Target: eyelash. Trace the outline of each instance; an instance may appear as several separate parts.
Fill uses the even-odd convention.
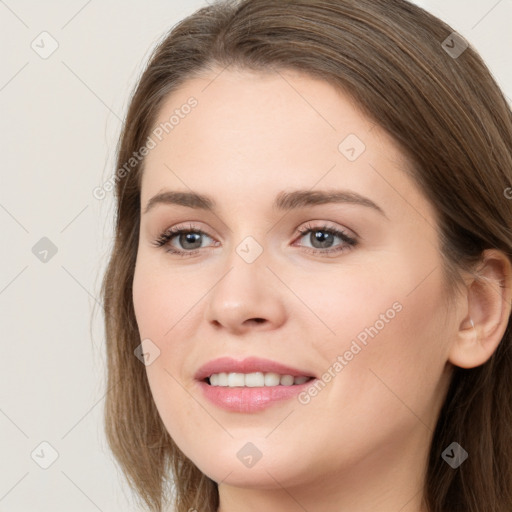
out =
[[[327,248],[326,250],[318,249],[313,249],[306,247],[307,251],[312,254],[319,254],[323,255],[342,252],[348,250],[350,250],[358,244],[357,239],[349,236],[343,231],[326,225],[320,226],[314,226],[307,224],[297,231],[301,238],[312,232],[318,231],[330,234],[341,239],[345,243],[335,248]],[[185,251],[177,250],[168,244],[176,236],[186,233],[204,235],[211,238],[207,233],[196,228],[192,225],[189,225],[188,228],[178,226],[170,228],[160,234],[156,240],[152,244],[157,247],[169,246],[166,250],[166,252],[182,257],[188,257],[193,256],[198,253],[202,249],[195,249],[191,251]]]

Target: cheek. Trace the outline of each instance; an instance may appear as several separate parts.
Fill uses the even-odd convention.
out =
[[[135,271],[133,283],[133,302],[135,314],[141,337],[148,337],[163,342],[166,335],[179,319],[184,317],[187,313],[200,298],[203,291],[197,286],[193,286],[194,280],[187,282],[174,271],[160,267],[149,258],[142,257],[138,260]]]
[[[333,403],[339,404],[339,421],[350,411],[359,410],[372,411],[371,415],[384,431],[392,431],[400,422],[405,429],[418,423],[418,417],[428,420],[436,410],[439,398],[437,391],[446,363],[446,333],[442,330],[446,312],[441,302],[441,284],[438,274],[413,291],[407,280],[396,284],[393,291],[389,292],[390,286],[365,303],[364,314],[354,306],[343,315],[348,325],[346,336],[342,336],[339,343],[328,348],[331,364],[343,355],[342,368],[339,372],[332,390]],[[343,326],[339,320],[338,324],[340,331]]]
[[[170,396],[180,400],[189,400],[190,396],[183,392],[183,386],[190,386],[190,376],[184,373],[183,367],[190,368],[188,362],[193,348],[186,340],[192,338],[192,333],[201,319],[197,316],[201,314],[200,300],[204,293],[203,287],[193,286],[196,278],[188,279],[173,270],[162,268],[149,258],[141,258],[137,263],[134,274],[133,289],[133,303],[138,328],[141,339],[149,339],[159,348],[159,355],[146,369],[153,395],[158,408],[168,408],[170,404],[164,405]]]
[[[181,291],[182,286],[173,279],[172,273],[163,271],[146,260],[139,259],[136,266],[133,284],[133,301],[135,314],[141,339],[150,338],[160,350],[159,356],[150,364],[146,366],[146,373],[152,396],[160,416],[167,430],[180,447],[188,456],[191,443],[186,434],[187,428],[197,422],[197,410],[195,416],[190,406],[190,391],[186,388],[190,385],[179,372],[187,351],[186,343],[179,343],[175,341],[185,322],[173,328],[192,306]]]
[[[413,253],[397,252],[395,256],[365,265],[352,265],[337,276],[316,274],[314,280],[296,280],[295,285],[307,302],[331,332],[319,323],[322,335],[311,336],[312,345],[323,361],[323,372],[334,374],[334,378],[324,374],[334,385],[329,384],[338,403],[356,406],[350,397],[355,397],[355,401],[371,403],[379,410],[384,410],[394,400],[400,409],[403,405],[393,392],[405,401],[409,400],[420,408],[427,407],[445,367],[449,334],[444,327],[447,312],[443,302],[442,276],[440,266],[435,269],[435,255],[431,255],[430,265],[410,264],[418,261]]]
[[[403,301],[402,284],[393,278],[391,267],[384,273],[381,268],[384,264],[376,264],[368,260],[367,264],[364,262],[352,263],[322,268],[318,265],[311,272],[298,272],[292,269],[289,273],[282,271],[283,279],[300,300],[285,299],[289,294],[285,288],[280,292],[290,308],[290,323],[300,324],[303,333],[303,341],[325,347],[325,351],[330,355],[349,349],[352,340],[358,337],[363,340],[369,336],[366,330],[376,323],[379,332],[400,316],[396,309],[402,309],[400,304]],[[320,348],[321,353],[324,353],[324,348]],[[381,319],[384,316],[385,323]]]

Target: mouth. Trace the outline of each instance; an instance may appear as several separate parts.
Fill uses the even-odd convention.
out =
[[[199,385],[202,395],[215,406],[229,412],[240,413],[258,413],[270,407],[277,407],[295,398],[309,386],[314,385],[318,379],[310,371],[290,367],[274,361],[252,357],[240,361],[227,357],[223,357],[209,362],[202,366],[194,376]]]
[[[230,357],[221,357],[208,362],[199,369],[194,376],[196,380],[203,382],[210,386],[229,387],[271,387],[300,385],[316,378],[310,371],[294,368],[275,361],[255,357],[251,357],[241,360],[237,360]]]

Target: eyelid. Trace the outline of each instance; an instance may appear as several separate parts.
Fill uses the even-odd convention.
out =
[[[349,238],[356,240],[360,239],[359,235],[353,230],[333,223],[329,221],[319,220],[312,220],[305,223],[306,224],[301,224],[295,231],[295,235],[302,235],[309,230],[326,230],[340,232]]]

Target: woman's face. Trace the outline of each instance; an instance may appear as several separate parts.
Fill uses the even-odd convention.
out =
[[[210,478],[225,485],[263,489],[334,488],[350,483],[354,487],[386,474],[391,482],[410,482],[410,497],[421,488],[419,473],[425,465],[430,439],[450,376],[447,361],[450,341],[456,327],[447,315],[434,210],[405,173],[407,161],[394,141],[356,109],[350,99],[325,82],[297,73],[256,74],[246,71],[217,71],[187,82],[166,100],[149,140],[141,191],[141,228],[133,288],[134,307],[144,349],[148,353],[146,370],[153,397],[166,428],[181,450]],[[267,359],[297,370],[296,375],[316,378],[304,384],[276,389],[276,375],[265,378],[265,373],[287,374],[270,366],[241,366],[236,373],[262,372],[264,376],[227,377],[235,388],[208,384],[196,378],[198,370],[208,362],[221,357]],[[211,210],[160,195],[169,191],[209,196]],[[171,228],[181,228],[187,232],[161,239],[162,247],[155,242]],[[270,395],[278,396],[285,388],[289,398],[266,402]],[[320,200],[327,193],[338,194],[338,200]]]

